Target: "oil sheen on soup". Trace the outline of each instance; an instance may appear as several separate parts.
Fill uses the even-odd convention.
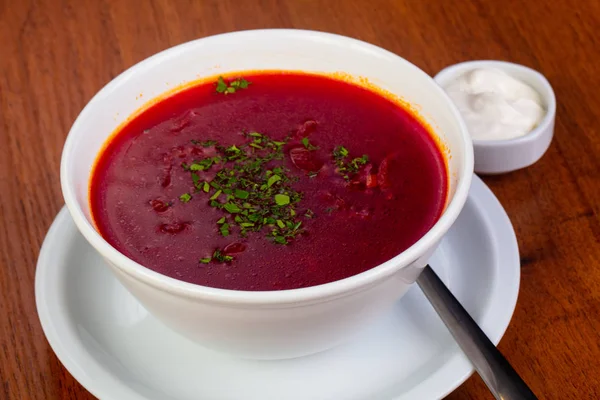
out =
[[[268,72],[232,75],[192,86],[160,100],[137,115],[115,133],[99,156],[92,175],[90,194],[93,218],[101,235],[120,252],[149,269],[180,280],[217,288],[254,291],[292,289],[327,283],[355,275],[387,261],[411,246],[431,228],[442,213],[447,195],[448,179],[444,155],[426,127],[399,104],[367,88],[328,77],[308,74]]]

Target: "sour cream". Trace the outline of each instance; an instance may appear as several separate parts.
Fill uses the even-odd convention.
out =
[[[476,68],[461,75],[448,83],[444,88],[457,107],[462,116],[473,139],[478,140],[506,140],[526,135],[540,123],[546,113],[540,94],[527,84],[498,69],[488,68]]]

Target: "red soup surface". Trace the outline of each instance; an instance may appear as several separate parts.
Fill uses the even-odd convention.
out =
[[[428,130],[402,106],[369,89],[331,78],[306,74],[265,72],[196,85],[157,102],[127,123],[114,135],[97,161],[90,187],[92,213],[100,234],[120,252],[148,268],[176,279],[211,287],[241,290],[275,290],[299,288],[332,282],[366,271],[396,256],[417,241],[433,226],[444,209],[448,184],[447,171],[443,154]]]

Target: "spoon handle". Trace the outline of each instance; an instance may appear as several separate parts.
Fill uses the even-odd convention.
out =
[[[518,374],[471,317],[436,274],[428,264],[417,280],[419,286],[445,324],[460,347],[469,359],[496,399],[509,400],[528,400],[538,399]]]

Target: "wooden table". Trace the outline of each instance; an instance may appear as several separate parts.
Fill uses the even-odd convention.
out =
[[[450,64],[469,59],[503,59],[531,66],[546,75],[555,89],[558,101],[555,139],[542,161],[520,172],[484,179],[507,209],[519,238],[522,268],[521,291],[516,311],[500,348],[541,399],[600,399],[600,56],[600,2],[571,0],[540,1],[352,0],[294,1],[262,0],[184,1],[162,0],[147,1],[89,0],[21,1],[0,0],[0,399],[85,399],[92,398],[63,368],[46,342],[36,312],[34,297],[35,260],[47,229],[63,203],[59,182],[59,164],[62,145],[72,122],[92,95],[124,69],[154,53],[184,41],[227,31],[258,28],[301,28],[328,31],[359,38],[398,53],[431,74]],[[451,399],[492,399],[480,378],[474,376],[447,398]]]

